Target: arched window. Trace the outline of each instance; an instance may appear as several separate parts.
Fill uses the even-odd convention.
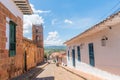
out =
[[[36,40],[39,41],[40,40],[39,36],[36,36]]]
[[[36,30],[36,33],[38,33],[38,30]]]

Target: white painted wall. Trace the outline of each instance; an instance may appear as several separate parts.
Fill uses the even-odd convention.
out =
[[[23,19],[23,15],[21,11],[19,9],[13,2],[12,0],[0,0],[1,3],[7,8],[8,8],[8,10],[12,12],[15,16],[19,16],[22,20]]]
[[[9,30],[10,32],[9,26],[9,22],[10,20],[7,16],[6,21],[7,21],[6,24],[6,36],[7,40],[6,45],[6,49],[9,50],[9,32],[10,34]]]
[[[112,26],[112,29],[106,28],[106,29],[91,35],[81,39],[79,39],[71,44],[67,46],[72,46],[77,44],[78,45],[82,43],[84,43],[84,45],[82,49],[81,50],[81,58],[82,62],[89,64],[89,57],[88,44],[92,42],[94,45],[94,49],[95,63],[95,67],[99,68],[100,69],[105,70],[112,73],[120,75],[120,24],[119,24]],[[106,46],[102,47],[104,46],[101,46],[101,40],[103,36],[109,37],[108,38],[108,40],[106,41],[106,43],[107,41]],[[80,65],[80,61],[79,63],[76,56],[76,68],[79,69]],[[67,60],[68,64],[67,65],[71,67],[72,65],[72,57],[69,61],[67,58],[68,62]],[[76,50],[76,54],[77,56],[77,52]]]

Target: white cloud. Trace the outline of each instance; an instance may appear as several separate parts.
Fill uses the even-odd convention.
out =
[[[33,12],[38,14],[45,13],[50,13],[52,11],[48,10],[49,11],[37,10],[35,9],[33,4],[30,4],[33,11]]]
[[[31,33],[32,29],[32,24],[43,24],[44,23],[44,19],[40,16],[37,14],[34,14],[30,15],[24,15],[24,21],[23,30],[24,34],[29,33]]]
[[[26,30],[23,31],[23,33],[27,34],[27,33],[31,32],[30,31],[26,29]]]
[[[48,36],[44,43],[46,45],[62,45],[63,43],[59,36],[58,32],[56,31],[52,32],[50,32],[49,31]]]
[[[39,15],[41,13],[47,13],[51,11],[42,11],[42,10],[37,10],[34,8],[34,5],[31,4],[31,7],[33,11],[35,14],[32,14],[32,15],[24,15],[23,21],[24,19],[23,32],[25,37],[30,37],[30,36],[28,36],[28,33],[30,35],[32,34],[32,24],[44,24],[44,19],[42,18],[42,16]],[[26,35],[27,35],[27,36]]]
[[[72,24],[74,23],[70,20],[66,19],[65,18],[64,23]]]
[[[32,40],[32,37],[26,37],[31,40]]]
[[[81,31],[83,31],[87,29],[92,26],[94,25],[92,24],[95,24],[96,19],[90,18],[80,18],[76,17],[78,18],[71,18],[71,20],[75,23],[71,24],[62,24],[62,27],[60,26],[62,28],[68,28],[77,29],[81,29]]]
[[[53,25],[57,23],[57,19],[53,19],[51,22],[52,26]]]

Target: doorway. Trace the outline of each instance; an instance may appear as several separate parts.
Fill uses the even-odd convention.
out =
[[[93,43],[90,43],[88,44],[89,48],[89,61],[91,66],[95,66],[95,62],[94,55],[94,47]]]
[[[24,57],[24,71],[27,71],[27,54],[25,50]]]
[[[72,55],[73,65],[75,68],[75,50],[73,48],[72,53]]]

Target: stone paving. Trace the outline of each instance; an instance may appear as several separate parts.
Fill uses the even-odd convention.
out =
[[[63,67],[59,66],[58,68],[55,64],[52,63],[52,64],[45,63],[47,64],[44,64],[40,65],[24,74],[22,74],[22,75],[17,77],[13,79],[10,80],[104,80],[102,79],[101,79],[97,77],[93,76],[89,74],[86,74],[84,73],[70,68],[62,66]]]
[[[86,79],[75,75],[70,72],[66,70],[61,67],[58,67],[54,64],[50,64],[45,67],[43,72],[42,72],[35,78],[32,80],[86,80]]]
[[[44,70],[43,68],[49,64],[47,63],[43,63],[38,66],[30,70],[25,73],[24,73],[21,75],[11,79],[9,80],[32,80],[32,78],[33,78],[39,74]]]

